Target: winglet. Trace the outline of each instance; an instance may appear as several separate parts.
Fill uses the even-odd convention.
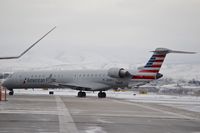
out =
[[[56,28],[56,26],[54,27],[44,35],[34,43],[23,52],[19,55],[17,56],[4,57],[0,57],[0,60],[7,59],[17,59],[21,57],[26,53],[39,42],[51,32]]]

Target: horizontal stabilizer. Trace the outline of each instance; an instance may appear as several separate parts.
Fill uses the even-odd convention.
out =
[[[150,51],[152,52],[159,53],[169,54],[167,53],[176,53],[189,54],[195,54],[196,52],[180,51],[172,50],[165,48],[158,48],[154,51]]]
[[[137,76],[140,76],[141,79],[141,75],[146,76],[146,74],[151,74],[155,76],[156,73],[159,73],[161,67],[164,61],[167,54],[170,53],[175,53],[190,54],[195,54],[195,52],[179,51],[169,49],[165,48],[157,48],[153,51],[150,51],[154,53],[153,54],[146,64],[145,66],[141,67],[138,68],[138,72]],[[157,78],[156,76],[155,79]]]

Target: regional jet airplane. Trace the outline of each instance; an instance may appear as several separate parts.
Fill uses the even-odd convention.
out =
[[[161,78],[163,75],[159,73],[161,67],[165,58],[168,53],[181,53],[192,54],[195,52],[176,51],[164,48],[157,48],[153,53],[153,54],[145,66],[139,68],[134,72],[126,70],[123,68],[111,68],[107,70],[77,70],[43,71],[28,71],[14,72],[13,74],[9,75],[7,79],[5,79],[2,85],[7,88],[11,92],[8,94],[13,95],[13,89],[28,88],[69,88],[79,90],[77,97],[86,97],[85,91],[99,91],[98,96],[100,98],[105,98],[106,96],[105,90],[106,91],[110,89],[115,88],[134,87],[132,86],[138,87],[145,84],[157,79]]]

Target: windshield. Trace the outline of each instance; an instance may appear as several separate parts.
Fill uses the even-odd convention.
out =
[[[0,79],[4,79],[11,78],[12,77],[12,73],[1,73],[0,75]]]

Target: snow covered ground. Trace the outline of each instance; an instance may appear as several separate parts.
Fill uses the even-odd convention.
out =
[[[181,96],[165,95],[150,94],[142,95],[138,94],[135,96],[133,96],[133,93],[129,92],[124,92],[116,93],[115,91],[114,95],[111,95],[111,97],[114,97],[128,100],[129,101],[139,102],[148,103],[156,103],[168,106],[172,106],[173,107],[187,110],[196,112],[200,112],[200,97],[192,96],[185,96],[179,95]]]
[[[107,97],[117,98],[122,99],[133,102],[151,103],[155,103],[163,105],[170,106],[177,108],[183,109],[196,112],[200,112],[200,97],[190,96],[181,96],[163,95],[159,95],[150,93],[148,94],[137,94],[133,92],[129,91],[121,92],[107,91]],[[15,90],[15,94],[28,94],[26,95],[33,94],[48,95],[49,90],[36,89],[34,90],[31,89],[27,90]],[[54,90],[54,94],[57,95],[61,95],[76,96],[78,91],[73,90],[69,89],[63,90],[57,89],[59,90]],[[87,92],[87,96],[93,96],[97,97],[97,93],[99,92]],[[135,94],[137,95],[132,95]]]

